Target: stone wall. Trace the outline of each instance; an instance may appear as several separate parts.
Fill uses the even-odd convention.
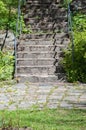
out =
[[[72,11],[76,11],[76,10],[80,11],[84,13],[86,13],[86,1],[84,0],[73,0],[71,4],[71,9]]]
[[[0,30],[0,50],[1,48],[1,47],[4,42],[4,39],[5,41],[5,44],[3,50],[7,51],[11,51],[13,54],[14,50],[14,34],[10,31],[8,31],[8,34],[6,40],[5,39],[6,34],[6,31],[4,31]]]

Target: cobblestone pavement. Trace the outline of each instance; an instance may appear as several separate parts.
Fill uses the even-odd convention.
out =
[[[20,109],[26,109],[37,106],[40,108],[46,107],[53,108],[61,107],[66,108],[75,108],[86,109],[86,84],[75,84],[61,83],[57,83],[53,85],[51,84],[39,84],[21,83],[17,83],[19,84],[11,85],[7,85],[0,87],[0,109],[8,109],[13,110],[17,108]]]

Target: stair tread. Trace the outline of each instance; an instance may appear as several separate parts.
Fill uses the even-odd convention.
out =
[[[43,75],[37,74],[18,74],[15,76],[26,76],[24,77],[33,76],[37,77],[35,76],[44,77],[53,77],[51,76],[56,77],[56,75],[52,74],[53,75],[41,74]]]
[[[32,33],[28,34],[24,34],[22,35],[21,33],[20,38],[21,36],[25,36],[36,35],[54,35],[55,34],[52,30],[52,32],[40,33],[36,33],[30,34]],[[66,35],[66,33],[62,32],[61,33],[57,33],[57,35]]]
[[[50,45],[32,45],[26,44],[25,48],[26,47],[28,46],[29,47],[55,47],[55,46],[59,47],[63,47],[66,46],[62,44]],[[19,46],[20,48],[20,46],[25,45],[20,43]]]
[[[30,52],[26,51],[18,51],[17,54],[21,53],[24,54],[22,53],[32,54],[36,53],[40,54],[49,53],[53,53],[54,54],[56,52],[48,51],[44,51],[46,52],[42,51],[38,52],[39,51],[34,51]]]
[[[32,61],[37,60],[46,60],[44,61],[48,60],[52,60],[51,61],[56,59],[52,58],[17,58],[17,60],[34,60]]]
[[[15,67],[20,68],[25,68],[23,67],[27,68],[31,68],[29,67],[34,68],[41,68],[46,67],[44,68],[52,67],[56,67],[53,65],[46,65],[48,66],[44,65],[38,65],[36,66],[37,65],[33,66],[35,65],[31,66],[33,65],[29,66],[25,65],[27,66],[23,65],[25,66],[19,65],[18,67],[18,65]]]

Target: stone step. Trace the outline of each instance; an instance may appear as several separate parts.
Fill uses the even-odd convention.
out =
[[[30,12],[31,11],[32,12],[35,11],[35,13],[37,9],[38,10],[42,12],[46,10],[47,10],[52,13],[51,11],[55,10],[53,11],[58,10],[60,12],[64,11],[68,11],[61,5],[63,4],[57,4],[53,3],[49,4],[50,3],[43,4],[45,3],[41,4],[35,4],[31,3],[33,4],[27,4],[24,6],[22,7],[24,8],[22,8],[25,13],[29,11]],[[32,10],[33,8],[33,11]]]
[[[27,58],[27,57],[29,58],[33,58],[34,61],[34,58],[38,58],[36,59],[43,58],[53,58],[57,56],[55,53],[55,52],[50,51],[46,52],[36,52],[38,51],[30,52],[32,53],[25,51],[27,52],[23,51],[24,52],[20,51],[21,52],[17,52],[17,58]]]
[[[47,65],[43,65],[37,66],[39,65],[35,66],[18,66],[17,64],[17,73],[20,74],[37,74],[41,75],[45,74],[49,75],[54,74],[55,70],[56,67],[52,65],[49,65],[45,66]]]
[[[67,48],[66,47],[65,45],[56,45],[58,46],[50,45],[29,45],[23,46],[23,44],[20,44],[17,49],[17,51],[28,51],[29,52],[36,51],[40,52],[41,51],[50,51],[57,52],[61,52],[63,48]]]
[[[38,40],[40,39],[36,40],[31,39],[33,40],[27,40],[23,39],[25,40],[21,40],[20,44],[24,45],[22,46],[31,45],[53,45],[54,41],[55,40],[46,40],[42,41],[44,40]],[[59,39],[59,44],[61,42]]]
[[[40,29],[49,30],[50,28],[51,32],[54,30],[59,30],[59,28],[63,28],[67,26],[67,22],[62,21],[64,22],[60,22],[60,25],[59,23],[51,22],[45,21],[47,22],[42,23],[44,22],[40,22],[36,24],[34,23],[31,24],[30,22],[31,29],[42,30]],[[51,31],[51,29],[52,29],[52,30]]]
[[[53,33],[63,32],[62,31],[64,30],[65,32],[65,29],[61,27],[56,28],[52,27],[47,27],[43,26],[45,27],[41,26],[43,27],[39,27],[37,28],[31,27],[31,32],[32,34],[37,33],[46,33],[47,32],[48,33],[52,31],[53,31]],[[29,28],[28,29],[29,31]]]
[[[28,0],[27,3],[28,4],[44,4],[55,3],[59,3],[61,1],[57,0],[52,0],[54,1],[50,0],[44,1],[45,0],[40,1],[42,0]]]
[[[24,14],[30,14],[34,12],[34,14],[35,14],[39,13],[37,14],[43,13],[44,10],[44,14],[48,12],[52,14],[56,12],[57,14],[57,15],[61,13],[62,15],[62,12],[67,12],[67,10],[60,5],[62,4],[26,4],[26,5],[22,10]],[[56,15],[55,13],[54,15]]]
[[[41,8],[37,8],[37,9],[34,8],[34,9],[33,8],[28,11],[27,14],[23,15],[27,17],[28,16],[28,17],[37,17],[38,16],[38,18],[42,16],[50,16],[50,17],[53,17],[53,18],[57,16],[58,18],[60,18],[60,16],[63,16],[63,17],[67,15],[67,11],[65,10],[60,9],[59,10],[56,8],[50,10],[49,9],[43,9],[43,10]],[[60,16],[59,16],[59,13],[60,13]],[[33,9],[33,10],[32,10]],[[60,10],[61,10],[61,11]],[[54,15],[54,16],[53,16]]]
[[[35,59],[30,58],[26,57],[28,58],[17,58],[17,65],[20,66],[18,65],[22,66],[26,66],[27,68],[28,64],[30,66],[45,65],[47,66],[48,65],[54,65],[55,61],[57,62],[59,60],[52,58],[45,58],[47,57],[38,59],[33,58]]]
[[[66,37],[67,34],[63,32],[61,33],[54,33],[50,32],[52,33],[40,33],[28,34],[24,34],[20,36],[20,40],[25,39],[29,39],[27,40],[34,39],[39,39],[47,41],[46,40],[48,41],[50,38],[50,40],[53,39],[51,40],[56,39],[58,39]]]
[[[28,10],[29,12],[33,9],[33,12],[35,10],[41,9],[41,11],[49,9],[48,10],[53,8],[51,8],[51,4],[48,4],[48,3],[47,4],[27,4],[23,8],[24,13],[28,13]],[[56,5],[54,7],[55,7],[54,9],[59,7],[60,9],[61,5],[58,4],[58,5]],[[30,11],[29,11],[30,10]]]
[[[67,21],[67,15],[63,16],[60,16],[56,15],[58,16],[53,15],[52,17],[47,15],[48,16],[38,17],[38,15],[35,17],[31,16],[33,17],[25,16],[24,15],[24,19],[27,24],[28,22],[28,26],[30,24],[36,23],[45,22],[46,19],[46,22],[53,22],[58,23],[62,21]]]
[[[18,82],[29,82],[36,83],[40,82],[44,83],[53,82],[57,82],[58,81],[58,77],[54,75],[35,75],[37,74],[33,75],[21,74],[19,74],[15,76],[17,78]]]
[[[62,45],[66,45],[71,41],[66,37],[65,37],[61,39],[58,38],[57,40],[54,39],[50,40],[44,39],[46,40],[38,39],[32,39],[28,40],[27,37],[25,40],[25,37],[22,37],[22,40],[17,43],[19,44],[23,44],[23,46],[30,45],[59,45],[57,46]]]

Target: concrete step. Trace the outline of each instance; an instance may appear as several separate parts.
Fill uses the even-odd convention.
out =
[[[28,58],[26,57],[31,58],[33,58],[34,61],[34,58],[40,59],[38,58],[54,58],[55,57],[56,58],[57,57],[58,59],[57,54],[55,54],[55,52],[50,51],[46,52],[48,51],[44,52],[36,52],[38,51],[30,52],[32,53],[25,51],[27,52],[23,51],[24,52],[21,51],[17,52],[17,58]]]
[[[58,77],[54,75],[31,75],[23,74],[20,74],[16,75],[16,77],[19,83],[20,82],[28,82],[37,83],[41,82],[44,83],[53,82],[57,82],[58,81]]]
[[[44,75],[42,74],[49,75],[54,74],[55,70],[56,67],[52,65],[46,65],[48,66],[44,65],[39,65],[41,66],[38,65],[36,66],[17,66],[17,73],[20,74],[35,74]]]
[[[29,45],[23,46],[23,44],[20,44],[17,49],[17,51],[28,51],[29,52],[36,51],[40,52],[41,51],[48,51],[59,52],[63,51],[61,50],[67,47],[64,45],[54,45],[56,46],[52,45]]]
[[[45,65],[47,66],[48,65],[54,65],[55,61],[59,61],[53,58],[43,58],[37,59],[33,58],[35,59],[29,58],[17,58],[17,65],[20,66],[18,65],[22,66],[26,66],[27,68],[28,64],[30,66]]]

